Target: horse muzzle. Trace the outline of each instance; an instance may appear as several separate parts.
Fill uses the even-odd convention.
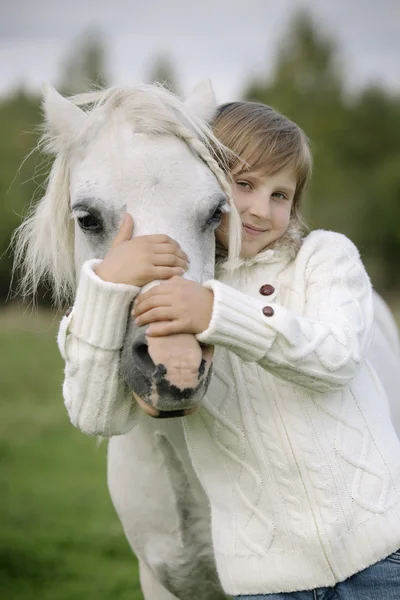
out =
[[[163,418],[181,416],[194,412],[201,402],[208,388],[211,374],[211,366],[213,354],[213,347],[200,345],[193,334],[180,334],[157,338],[146,338],[145,334],[147,327],[132,328],[128,335],[121,356],[121,373],[126,383],[134,394],[134,398],[145,409],[147,413],[156,418]]]

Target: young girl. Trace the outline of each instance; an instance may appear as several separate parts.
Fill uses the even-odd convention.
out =
[[[194,333],[202,344],[215,345],[214,372],[207,397],[198,412],[184,419],[186,437],[196,472],[208,496],[211,508],[214,549],[218,571],[225,592],[241,599],[300,600],[358,600],[398,599],[400,588],[400,446],[390,421],[383,387],[365,358],[371,334],[373,316],[370,283],[355,246],[343,235],[317,230],[303,238],[300,213],[301,201],[311,174],[311,159],[307,141],[300,128],[265,105],[250,103],[233,103],[221,107],[213,128],[221,141],[234,152],[231,165],[232,194],[243,223],[241,260],[229,267],[221,260],[217,279],[201,285],[177,276],[141,295],[135,303],[134,316],[139,325],[150,324],[148,336],[162,336],[180,332]],[[115,252],[96,269],[99,278],[112,278]],[[222,222],[217,234],[222,257],[228,245],[226,222]],[[177,254],[183,266],[187,257]]]
[[[243,223],[242,258],[233,273],[223,269],[218,278],[202,286],[178,277],[138,297],[134,312],[138,325],[150,324],[148,336],[165,335],[182,331],[196,333],[200,342],[217,346],[214,376],[203,408],[185,420],[185,429],[193,463],[211,503],[214,547],[219,575],[225,591],[240,598],[303,599],[393,600],[400,597],[400,446],[389,421],[383,388],[365,358],[371,334],[373,316],[370,283],[355,246],[344,235],[318,230],[301,239],[300,203],[310,175],[311,160],[305,135],[297,126],[263,104],[235,103],[222,106],[213,128],[221,141],[245,161],[233,160],[231,167],[233,197]],[[224,249],[228,243],[224,222],[216,235]]]

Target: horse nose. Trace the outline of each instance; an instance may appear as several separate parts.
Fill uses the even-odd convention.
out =
[[[156,367],[149,353],[148,344],[145,335],[144,331],[137,336],[132,344],[131,349],[132,357],[135,363],[139,365],[143,373],[153,373]]]
[[[128,387],[143,401],[158,411],[158,417],[166,416],[171,417],[186,414],[199,404],[208,388],[210,379],[213,348],[200,346],[195,337],[190,334],[176,334],[172,336],[146,339],[147,326],[133,329],[133,338],[123,347],[121,357],[121,372]]]

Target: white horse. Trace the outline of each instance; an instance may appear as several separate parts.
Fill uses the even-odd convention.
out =
[[[152,86],[141,86],[132,90],[112,89],[79,96],[68,102],[49,87],[45,93],[46,130],[44,138],[48,149],[56,155],[45,196],[17,234],[17,262],[25,267],[24,288],[34,292],[41,277],[51,277],[56,301],[74,293],[76,279],[84,260],[105,255],[122,219],[123,212],[128,211],[134,218],[136,236],[163,232],[176,239],[191,258],[188,276],[201,282],[214,275],[214,228],[219,213],[229,197],[229,187],[212,154],[211,147],[222,150],[204,122],[214,117],[216,106],[211,87],[205,84],[197,88],[185,104],[166,91]],[[182,419],[155,420],[140,412],[136,426],[127,434],[110,438],[108,453],[108,484],[112,499],[128,540],[139,561],[141,585],[145,600],[221,600],[226,598],[218,581],[213,557],[208,502],[191,464],[182,428]],[[376,297],[378,315],[376,333],[371,350],[379,372],[393,405],[397,405],[396,388],[400,389],[399,351],[396,327],[386,306]],[[131,323],[127,330],[125,349],[131,349],[139,341],[142,353],[143,336]],[[208,386],[205,379],[200,389],[195,389],[188,405],[200,402]],[[237,253],[240,243],[240,232],[232,219],[233,253]],[[131,386],[135,373],[129,366],[121,375]],[[143,371],[142,360],[140,375],[149,381],[152,376]],[[169,411],[174,407],[169,396],[166,407]],[[179,398],[180,406],[186,402],[186,398]]]

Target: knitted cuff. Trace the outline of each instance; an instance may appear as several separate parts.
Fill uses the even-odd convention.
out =
[[[83,264],[71,318],[69,330],[73,335],[91,345],[108,350],[115,350],[122,347],[127,325],[130,305],[141,289],[130,285],[107,282],[98,277],[94,271],[95,267],[102,261],[94,259]]]
[[[295,318],[282,306],[275,304],[265,305],[265,299],[256,299],[216,280],[210,280],[203,285],[214,292],[214,301],[212,317],[208,329],[196,336],[199,342],[212,345],[221,345],[236,351],[248,360],[257,361],[261,359],[271,347],[278,333],[282,334],[288,342],[294,344],[298,338],[299,328]]]

